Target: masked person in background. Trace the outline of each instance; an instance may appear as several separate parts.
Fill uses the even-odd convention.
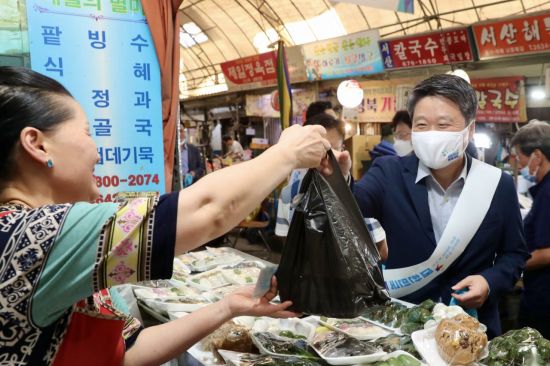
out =
[[[550,338],[550,203],[550,126],[547,122],[533,121],[519,130],[511,141],[511,145],[515,147],[517,160],[520,167],[526,170],[525,174],[537,184],[528,190],[534,199],[531,209],[524,220],[525,235],[528,248],[531,253],[531,257],[526,264],[526,268],[523,278],[524,288],[520,304],[519,320],[520,326],[528,326],[539,330],[545,338]]]
[[[411,154],[413,150],[411,139],[412,125],[411,119],[408,112],[405,110],[400,110],[402,111],[397,111],[392,120],[392,124],[394,137],[394,141],[393,146],[398,156],[405,156]]]
[[[474,123],[477,107],[476,93],[469,83],[453,75],[435,75],[417,84],[409,100],[408,110],[412,120],[412,143],[414,154],[403,157],[382,157],[377,159],[364,177],[353,186],[354,194],[364,216],[378,219],[386,231],[389,252],[384,271],[384,279],[392,296],[416,303],[429,299],[449,304],[452,298],[466,309],[477,309],[478,319],[488,327],[488,337],[493,338],[501,333],[498,305],[499,298],[513,287],[520,275],[527,256],[520,212],[512,177],[465,154],[466,147],[474,132]]]

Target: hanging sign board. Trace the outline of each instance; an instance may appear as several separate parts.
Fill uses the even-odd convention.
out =
[[[550,12],[540,14],[526,15],[520,17],[494,21],[483,22],[472,25],[472,28],[479,57],[480,60],[502,57],[545,52],[550,52]]]
[[[27,0],[27,11],[30,42],[31,64],[33,69],[57,80],[67,88],[84,109],[89,120],[90,132],[98,147],[99,161],[95,170],[96,179],[101,195],[100,201],[110,201],[114,193],[122,191],[156,191],[161,193],[165,190],[160,70],[153,42],[140,1],[115,1],[105,0],[83,1],[57,0]]]
[[[475,90],[478,97],[478,109],[476,117],[476,121],[481,122],[506,122],[510,123],[527,121],[524,85],[524,77],[498,77],[500,78],[480,79],[473,79],[471,83]]]
[[[306,66],[307,80],[319,80],[342,78],[379,73],[384,71],[382,60],[378,46],[379,35],[378,30],[370,30],[327,40],[303,45],[303,52]]]
[[[230,91],[247,90],[277,85],[277,74],[276,70],[277,62],[277,51],[268,52],[239,59],[228,61],[221,64],[221,68]],[[285,47],[288,69],[291,83],[306,81],[306,75],[301,46]]]
[[[383,40],[379,42],[385,69],[395,69],[415,67],[422,67],[434,65],[441,65],[455,63],[470,62],[474,61],[474,56],[468,33],[468,29],[466,27],[448,30]]]

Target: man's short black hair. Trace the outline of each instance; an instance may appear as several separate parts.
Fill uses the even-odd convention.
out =
[[[478,104],[476,92],[472,86],[465,80],[458,76],[446,74],[438,74],[422,81],[414,88],[408,102],[408,111],[412,120],[414,117],[414,110],[417,103],[426,96],[440,96],[448,99],[458,106],[465,120],[466,125],[475,119]]]
[[[314,116],[323,113],[328,109],[332,109],[332,105],[330,101],[315,101],[310,104],[307,109],[306,114],[306,120],[308,120]]]
[[[392,120],[391,124],[394,131],[399,123],[403,123],[407,125],[411,130],[412,128],[412,123],[411,118],[407,110],[401,110],[396,112]]]
[[[319,125],[323,126],[326,130],[332,129],[336,129],[343,139],[345,136],[345,129],[343,121],[337,119],[330,115],[326,113],[321,113],[316,115],[311,118],[306,120],[303,126],[312,125]]]
[[[233,138],[232,137],[228,135],[224,135],[222,138],[222,141],[225,142],[230,141],[228,140],[233,140]]]

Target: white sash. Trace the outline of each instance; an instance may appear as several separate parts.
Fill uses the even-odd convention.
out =
[[[502,173],[501,170],[472,158],[472,164],[465,181],[465,184],[437,246],[430,258],[423,262],[406,268],[390,269],[384,269],[383,274],[388,289],[392,297],[401,297],[412,293],[423,287],[446,270],[463,252],[479,228],[490,206]]]

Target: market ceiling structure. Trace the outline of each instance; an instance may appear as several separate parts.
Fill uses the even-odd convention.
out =
[[[379,29],[381,39],[391,37],[467,25],[480,21],[529,13],[550,9],[550,1],[536,0],[414,0],[414,14],[325,0],[185,0],[180,8],[181,26],[180,32],[181,60],[180,90],[183,98],[222,92],[227,90],[220,64],[224,62],[272,50],[278,38],[284,39],[287,46],[299,45],[371,29]]]

